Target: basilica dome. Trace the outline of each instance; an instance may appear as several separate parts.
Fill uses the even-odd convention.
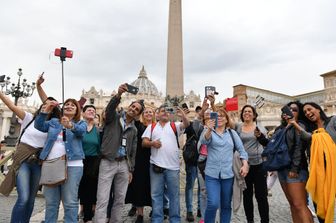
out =
[[[158,90],[156,86],[148,79],[147,74],[144,68],[144,66],[142,66],[142,68],[137,79],[133,82],[130,84],[139,88],[138,94],[141,95],[159,96],[160,95]]]

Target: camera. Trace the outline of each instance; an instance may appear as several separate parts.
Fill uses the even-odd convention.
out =
[[[68,50],[64,47],[60,47],[62,48],[56,48],[54,54],[56,56],[63,58],[72,58],[73,56],[73,51],[69,50]]]
[[[207,97],[209,95],[218,95],[218,92],[216,92],[216,88],[213,86],[206,86],[205,89],[205,97]]]
[[[186,103],[184,103],[180,106],[184,109],[188,109],[188,107]]]
[[[175,108],[171,107],[166,107],[165,110],[167,112],[173,114],[175,113]]]
[[[291,110],[290,111],[290,107],[286,105],[287,106],[285,106],[281,108],[282,114],[284,114],[290,119],[292,119],[294,116]]]
[[[139,88],[128,84],[126,84],[127,88],[127,92],[131,93],[132,94],[137,94],[139,90]]]

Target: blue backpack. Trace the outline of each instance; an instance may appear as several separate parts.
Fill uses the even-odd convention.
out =
[[[272,137],[264,149],[263,154],[262,152],[263,166],[264,170],[269,171],[274,171],[281,170],[289,166],[291,162],[286,141],[286,134],[287,130],[286,128],[282,128],[274,133]]]

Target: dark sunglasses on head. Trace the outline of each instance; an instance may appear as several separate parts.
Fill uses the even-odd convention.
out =
[[[293,112],[298,112],[298,109],[296,108],[291,108],[289,109]]]

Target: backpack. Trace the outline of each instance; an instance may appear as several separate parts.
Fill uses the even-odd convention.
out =
[[[186,165],[198,166],[197,165],[199,155],[197,146],[199,138],[199,132],[202,131],[203,131],[203,127],[199,126],[197,133],[195,130],[195,122],[192,122],[192,128],[191,128],[193,132],[192,136],[189,138],[187,140],[184,146],[183,147],[183,151],[182,155]]]
[[[289,154],[288,147],[286,141],[286,136],[287,128],[282,128],[274,133],[272,137],[264,149],[263,153],[262,154],[263,163],[262,163],[264,170],[269,171],[274,171],[281,170],[289,166],[291,162],[291,160]]]
[[[175,122],[170,122],[170,125],[175,135],[177,143],[178,148],[180,148],[179,143],[177,132],[177,131],[176,127]],[[152,137],[152,133],[157,123],[153,122],[151,125],[151,139]]]

